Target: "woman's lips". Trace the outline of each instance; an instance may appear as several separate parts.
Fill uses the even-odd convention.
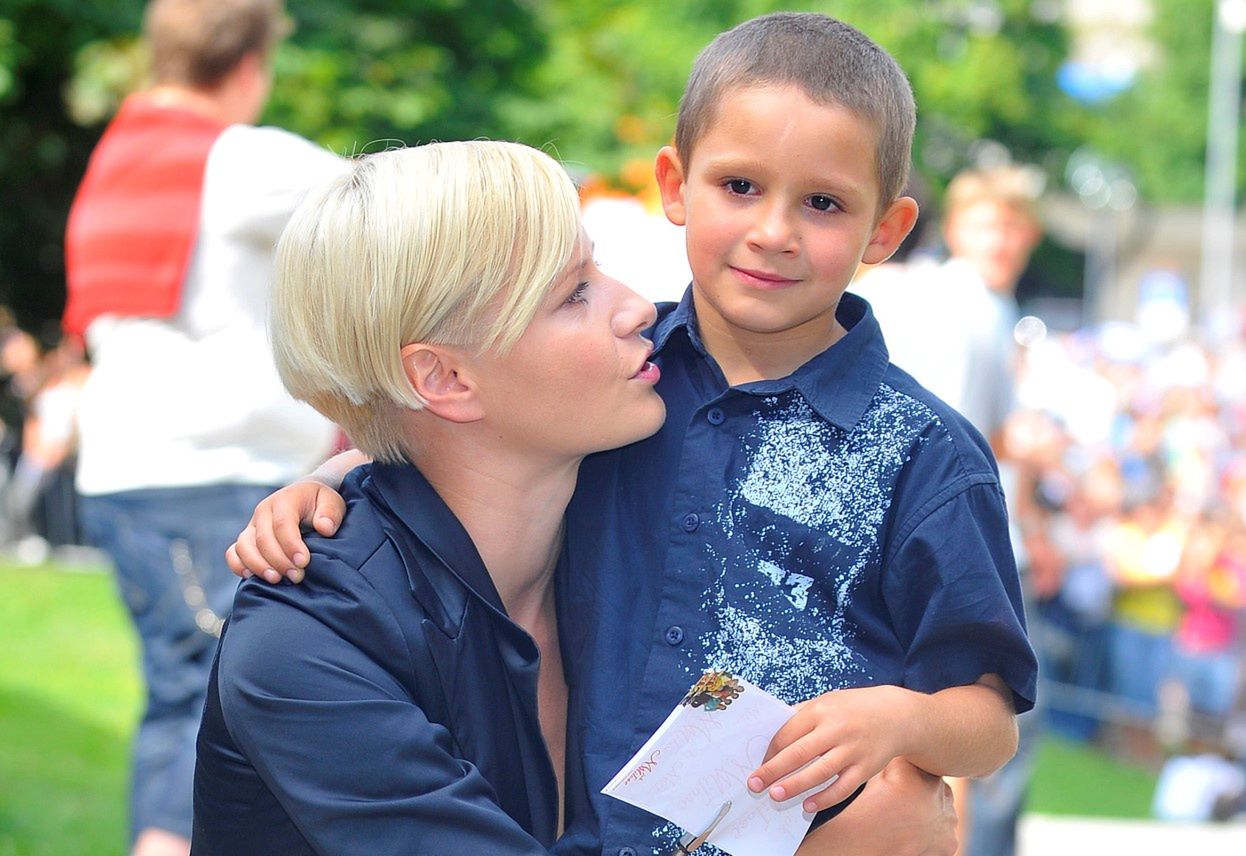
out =
[[[656,383],[660,377],[660,370],[657,365],[650,361],[646,361],[638,372],[631,379],[641,380],[652,383]]]
[[[740,268],[731,266],[730,270],[743,282],[751,287],[768,290],[783,289],[800,281],[769,272]]]

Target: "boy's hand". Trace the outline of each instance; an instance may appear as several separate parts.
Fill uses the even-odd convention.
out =
[[[777,801],[788,799],[828,781],[829,786],[805,799],[803,809],[814,813],[846,800],[863,783],[881,771],[893,758],[905,754],[903,743],[908,692],[892,685],[830,692],[798,705],[794,714],[772,739],[763,764],[748,779],[748,788],[757,794],[769,787],[771,797]]]
[[[226,552],[226,562],[235,574],[245,578],[256,574],[271,583],[279,583],[283,575],[295,583],[301,582],[310,555],[302,537],[302,527],[308,527],[325,536],[332,536],[341,524],[345,511],[345,503],[336,490],[310,475],[269,495],[257,506],[248,525]]]

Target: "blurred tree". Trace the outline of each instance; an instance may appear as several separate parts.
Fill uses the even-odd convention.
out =
[[[21,323],[36,330],[44,320],[59,317],[64,298],[62,238],[68,207],[100,129],[82,127],[69,117],[63,96],[74,74],[76,58],[83,47],[136,30],[141,12],[141,0],[0,0],[0,197],[6,210],[0,217],[0,302],[10,305]]]
[[[264,121],[289,128],[347,155],[399,143],[498,135],[500,107],[513,98],[532,98],[532,79],[545,54],[545,34],[523,0],[426,0],[418,5],[401,0],[288,0],[297,30],[276,57],[278,81]],[[60,315],[64,299],[62,239],[67,212],[92,147],[121,98],[138,84],[142,60],[137,38],[144,0],[0,0],[0,195],[9,210],[0,220],[0,302],[11,304],[22,323],[31,328]]]
[[[1153,201],[1199,202],[1203,195],[1207,135],[1212,13],[1215,3],[1210,0],[1151,0],[1153,11],[1151,35],[1158,52],[1154,63],[1143,69],[1131,88],[1083,119],[1076,131],[1101,154],[1130,166],[1143,197]],[[1246,170],[1238,169],[1238,190],[1246,189]],[[1246,134],[1239,143],[1246,151]]]

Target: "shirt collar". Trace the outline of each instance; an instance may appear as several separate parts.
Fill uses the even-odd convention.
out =
[[[374,462],[369,470],[372,483],[389,510],[391,519],[435,555],[440,562],[472,592],[504,616],[506,612],[493,581],[470,537],[457,518],[417,468],[409,464],[389,464]]]
[[[836,311],[836,318],[847,332],[841,340],[811,359],[787,377],[744,384],[739,389],[750,394],[769,395],[796,389],[822,418],[845,430],[850,430],[867,410],[881,383],[889,363],[889,357],[879,325],[868,303],[856,294],[843,293]],[[676,330],[683,329],[695,350],[702,356],[710,359],[699,334],[690,286],[677,306],[658,321],[653,330],[654,353],[661,352]]]
[[[652,329],[652,339],[655,355],[663,350],[672,333],[678,329],[684,329],[693,345],[700,354],[705,355],[706,351],[700,337],[692,301],[692,286],[689,285],[680,301],[674,308],[659,319]]]

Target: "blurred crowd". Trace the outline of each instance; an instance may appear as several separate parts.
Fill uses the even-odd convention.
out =
[[[1032,338],[1019,353],[1017,407],[1006,428],[1004,445],[1020,485],[1014,507],[1037,608],[1037,638],[1049,681],[1058,684],[1052,701],[1051,725],[1074,736],[1093,737],[1109,722],[1127,730],[1132,723],[1150,725],[1170,751],[1192,742],[1239,752],[1233,715],[1241,706],[1241,673],[1246,611],[1246,345],[1239,331],[1213,343],[1194,335],[1155,341],[1135,325],[1109,324],[1093,330],[1044,336],[1033,318],[1018,327],[1021,339]]]
[[[10,311],[0,306],[0,552],[8,558],[29,563],[44,562],[54,551],[59,559],[75,558],[83,541],[78,524],[74,479],[77,402],[89,368],[79,342],[61,335],[55,323],[39,337],[17,326]]]

